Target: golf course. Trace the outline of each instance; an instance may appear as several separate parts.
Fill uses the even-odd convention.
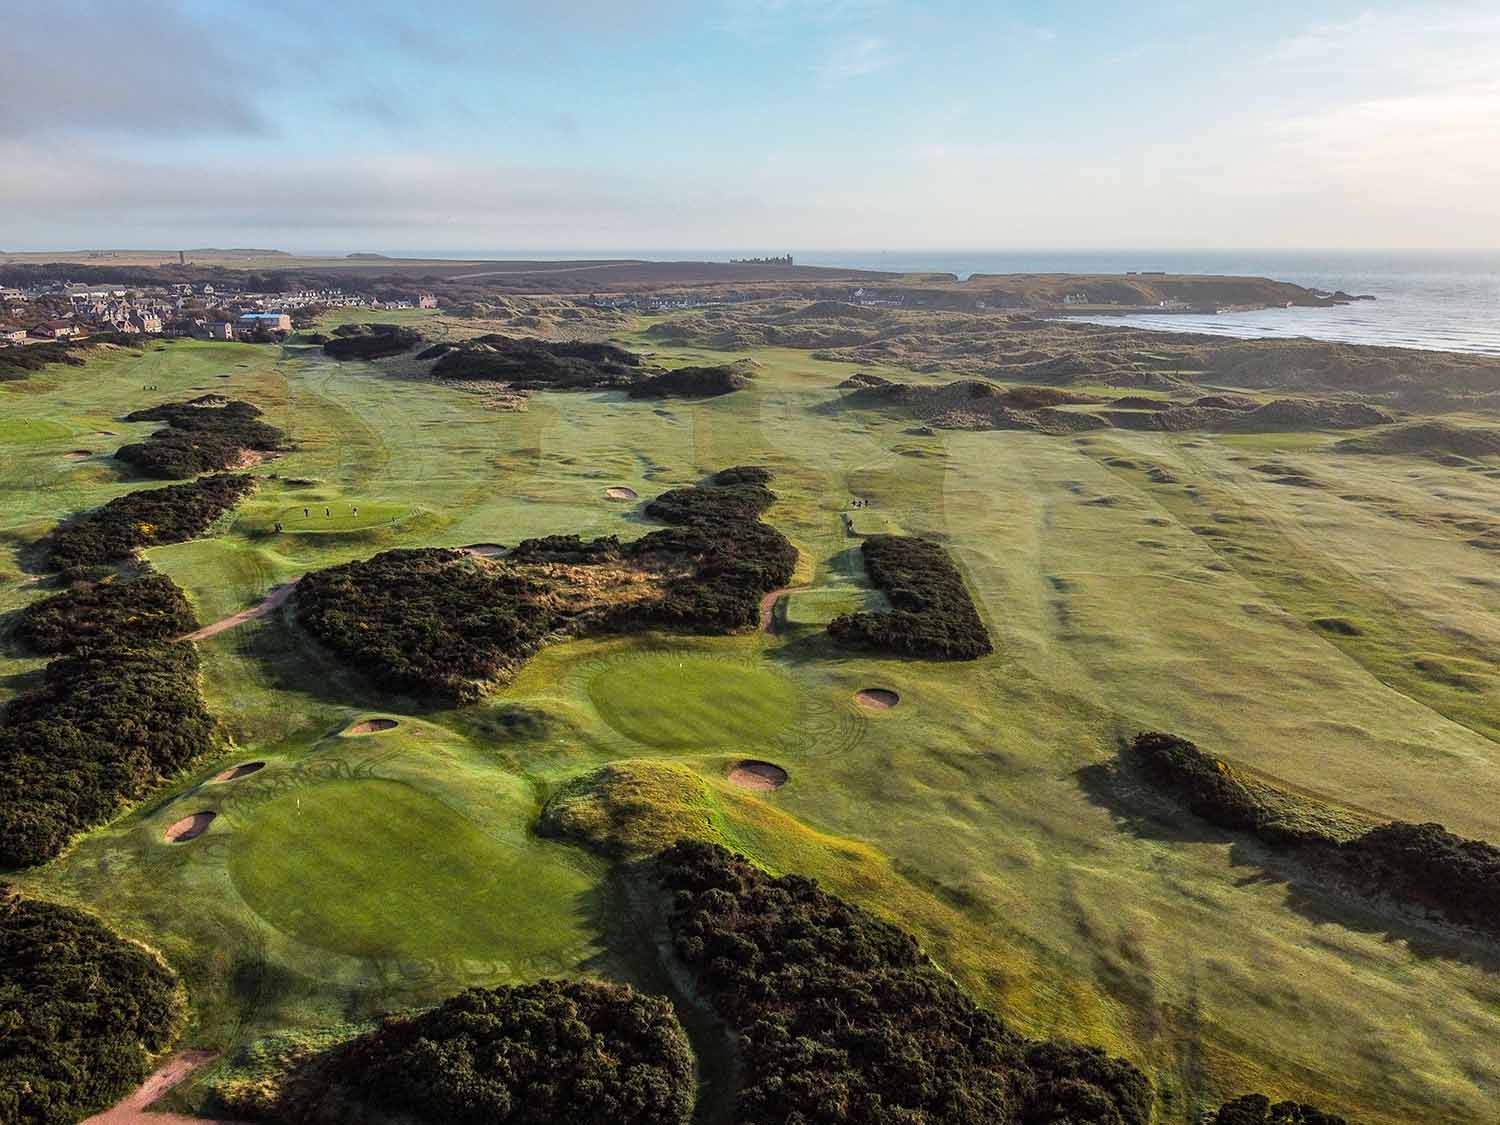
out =
[[[608,339],[665,371],[753,360],[747,386],[702,397],[637,397],[613,388],[530,389],[522,408],[499,408],[487,389],[433,377],[413,358],[337,361],[298,333],[283,345],[181,340],[99,348],[0,387],[0,704],[39,690],[50,656],[18,637],[26,609],[80,584],[122,582],[137,570],[169,578],[198,621],[196,685],[218,741],[76,828],[47,860],[0,873],[18,895],[81,910],[168,964],[182,985],[177,1049],[206,1053],[157,1108],[236,1120],[289,1057],[369,1032],[386,1012],[435,1009],[463,990],[588,977],[668,999],[693,1057],[693,1121],[731,1122],[739,1067],[717,1017],[669,960],[676,930],[641,864],[678,839],[719,844],[755,867],[737,886],[794,875],[915,939],[925,971],[1024,1038],[1097,1046],[1145,1076],[1150,1121],[1188,1124],[1235,1096],[1256,1091],[1369,1123],[1491,1120],[1500,1083],[1500,956],[1492,937],[1426,909],[1318,877],[1268,839],[1204,819],[1135,773],[1126,748],[1141,731],[1169,732],[1335,824],[1436,823],[1465,840],[1500,842],[1500,574],[1500,457],[1372,445],[1389,425],[1069,429],[1089,403],[1061,402],[1040,429],[947,425],[906,405],[975,371],[764,342],[717,350],[674,312],[635,316]],[[174,542],[164,535],[86,575],[48,564],[43,550],[55,528],[162,481],[139,478],[111,454],[161,428],[123,415],[208,394],[253,404],[285,438],[274,456],[243,468],[254,487]],[[513,627],[475,607],[429,625],[395,620],[402,604],[437,604],[459,586],[520,591],[527,634],[427,693],[416,656]],[[936,601],[877,552],[909,536],[938,545],[966,619],[938,637],[955,658],[917,656],[881,632]],[[763,467],[772,499],[714,525],[652,504],[679,489],[692,503],[761,494],[715,473]],[[469,348],[486,326],[415,308],[395,318],[428,341]],[[722,526],[726,550],[783,539],[796,551],[790,575],[687,541]],[[705,626],[671,599],[717,575],[730,608]],[[367,614],[353,594],[372,565],[402,566],[399,591]],[[1163,358],[1162,373],[1270,403],[1273,394]],[[859,372],[917,389],[879,401],[840,386]],[[1168,395],[1077,381],[1078,396]],[[701,856],[674,853],[680,899]],[[651,533],[679,536],[649,553],[630,546]],[[1485,426],[1485,415],[1457,411],[1450,424]]]

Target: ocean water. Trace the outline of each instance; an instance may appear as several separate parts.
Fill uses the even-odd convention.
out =
[[[1161,250],[963,251],[791,250],[798,264],[910,272],[945,272],[964,278],[976,273],[1121,273],[1135,271],[1262,276],[1326,290],[1374,295],[1377,301],[1323,309],[1275,309],[1213,315],[1172,314],[1092,318],[1100,323],[1243,337],[1305,337],[1344,342],[1500,355],[1500,251],[1165,251]],[[433,257],[497,259],[624,258],[725,261],[730,258],[785,253],[786,249],[773,247],[755,251],[669,250],[437,253]]]

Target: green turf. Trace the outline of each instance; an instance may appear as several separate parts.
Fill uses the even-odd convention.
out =
[[[701,747],[705,749],[739,743],[756,744],[796,720],[802,702],[796,682],[765,664],[714,659],[683,650],[614,659],[594,674],[588,688],[589,698],[604,720],[618,732],[643,745],[661,748]]]
[[[75,432],[75,428],[57,420],[28,417],[21,413],[24,407],[15,407],[19,416],[0,418],[0,442],[20,445],[47,442],[69,437]]]
[[[816,626],[825,625],[835,617],[868,609],[875,608],[869,591],[851,587],[831,587],[801,591],[793,591],[787,595],[784,616],[785,623],[792,626]]]
[[[309,945],[366,958],[527,959],[556,947],[556,935],[538,923],[551,918],[555,903],[576,899],[588,882],[540,844],[502,842],[441,801],[406,783],[376,779],[330,782],[285,794],[255,809],[249,824],[233,833],[228,867],[237,892],[268,922]]]
[[[1487,1120],[1499,1082],[1500,994],[1483,951],[1267,872],[1223,836],[1133,818],[1091,787],[1091,771],[1140,728],[1168,729],[1307,791],[1500,842],[1500,694],[1496,554],[1475,545],[1500,509],[1500,480],[1421,458],[1336,455],[1330,434],[1215,436],[1101,431],[1083,442],[1020,432],[908,434],[906,420],[826,411],[838,382],[859,369],[924,383],[954,377],[820,361],[794,349],[759,349],[753,388],[709,402],[632,403],[619,396],[536,394],[522,413],[495,412],[479,397],[297,348],[178,341],[140,354],[118,349],[0,390],[0,614],[51,592],[19,580],[33,543],[58,521],[139,487],[106,459],[64,461],[74,446],[105,454],[155,427],[114,421],[134,409],[215,389],[256,402],[297,447],[259,469],[261,491],[202,541],[150,549],[149,561],[184,587],[205,623],[246,608],[305,571],[399,547],[501,542],[554,533],[635,536],[651,527],[637,506],[605,502],[603,487],[628,483],[645,498],[730,464],[766,464],[777,473],[769,518],[802,552],[786,616],[810,623],[774,636],[586,640],[547,648],[492,700],[466,710],[414,713],[308,645],[284,611],[200,643],[205,694],[237,748],[96,832],[44,869],[5,877],[29,892],[80,904],[163,953],[182,974],[195,1020],[184,1044],[231,1051],[266,1032],[295,1033],[437,1000],[467,985],[581,974],[658,983],[661,969],[601,859],[531,835],[547,797],[611,760],[667,758],[703,779],[712,832],[777,870],[804,872],[908,928],[963,987],[1027,1034],[1061,1034],[1130,1054],[1165,1092],[1158,1118],[1179,1125],[1219,1095],[1254,1089],[1319,1102],[1364,1122]],[[971,664],[873,659],[828,646],[815,623],[865,587],[857,545],[839,519],[852,495],[872,498],[867,514],[947,543],[996,638],[996,655]],[[305,504],[379,514],[382,522],[329,534],[267,534],[271,519]],[[769,795],[727,789],[725,771],[741,755],[787,766],[791,782]],[[163,844],[165,825],[203,807],[222,812],[212,832],[186,846]],[[42,661],[0,652],[0,703],[28,685]],[[721,362],[727,355],[629,335],[627,342],[676,362]],[[872,684],[900,692],[900,708],[862,714],[851,695]],[[1323,487],[1287,487],[1253,467],[1273,459],[1295,464]],[[400,719],[399,729],[370,739],[330,736],[376,713]],[[202,784],[225,763],[269,760],[264,773],[226,785]],[[321,809],[329,833],[308,837],[296,801]],[[16,433],[15,418],[48,423],[46,441]]]
[[[392,524],[410,514],[411,508],[407,505],[342,497],[327,504],[309,497],[308,503],[288,505],[268,512],[252,510],[241,517],[246,530],[256,530],[280,522],[286,534],[310,534],[359,530]]]

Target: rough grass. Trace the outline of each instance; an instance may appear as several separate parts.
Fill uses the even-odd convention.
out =
[[[28,893],[83,904],[168,956],[191,995],[191,1044],[230,1049],[270,1032],[313,1028],[441,998],[464,985],[594,973],[632,981],[649,976],[655,956],[610,910],[608,864],[581,848],[530,837],[546,796],[609,762],[667,757],[703,779],[723,842],[779,873],[800,872],[909,929],[966,990],[1028,1034],[1098,1042],[1144,1066],[1165,1094],[1160,1119],[1178,1124],[1246,1089],[1299,1097],[1365,1122],[1485,1119],[1491,1109],[1500,1005],[1492,972],[1435,939],[1251,878],[1221,837],[1125,824],[1080,785],[1080,771],[1114,756],[1119,737],[1149,728],[1177,730],[1238,762],[1352,805],[1500,840],[1491,697],[1432,680],[1410,657],[1426,653],[1465,673],[1500,641],[1493,559],[1461,525],[1500,505],[1500,481],[1423,458],[1333,455],[1325,435],[1178,436],[1111,432],[1086,444],[1034,435],[946,433],[923,442],[941,456],[905,457],[903,424],[819,414],[839,381],[869,366],[770,347],[752,389],[711,403],[654,404],[536,395],[523,413],[498,414],[478,397],[321,360],[306,349],[179,342],[141,356],[113,351],[0,388],[0,417],[56,422],[57,437],[23,444],[0,436],[0,572],[19,573],[25,548],[59,519],[133,489],[107,466],[61,458],[99,428],[136,441],[152,427],[113,422],[122,413],[204,387],[258,402],[297,447],[213,538],[148,550],[152,562],[185,589],[204,623],[258,602],[279,582],[389,547],[504,542],[553,533],[638,535],[633,509],[603,499],[606,484],[627,484],[648,497],[727,465],[763,464],[777,471],[772,522],[802,549],[800,583],[863,586],[838,514],[850,495],[869,496],[908,533],[944,535],[996,635],[996,656],[938,667],[834,653],[805,636],[725,638],[670,646],[719,661],[772,666],[795,685],[798,719],[749,747],[678,726],[684,699],[717,686],[640,676],[640,700],[614,700],[659,747],[623,735],[595,705],[595,676],[661,645],[650,638],[562,645],[543,653],[491,704],[415,718],[377,739],[324,738],[390,705],[293,640],[281,615],[255,621],[201,644],[205,695],[244,753],[271,764],[253,778],[196,789],[213,767],[82,840],[64,860],[18,879]],[[281,934],[237,893],[226,866],[239,831],[255,832],[255,792],[292,793],[353,771],[410,787],[481,826],[484,858],[511,847],[535,861],[515,864],[502,927],[535,910],[514,950],[479,958],[373,959],[346,954]],[[262,535],[267,520],[308,497],[328,503],[401,503],[419,516],[342,535]],[[732,760],[749,755],[779,761],[795,780],[772,795],[733,793],[719,781]],[[215,830],[189,846],[165,846],[160,832],[182,813],[217,808]],[[1280,487],[1249,467],[1274,458],[1297,462],[1326,487]],[[849,697],[874,682],[900,692],[903,704],[885,716],[858,716]],[[0,699],[11,697],[38,662],[0,653]],[[284,892],[289,906],[314,909],[327,888],[314,871]],[[650,344],[665,365],[722,362],[722,353]],[[0,587],[0,613],[51,592],[10,582]],[[407,939],[373,925],[350,939],[389,949]],[[542,715],[532,729],[495,720],[508,707]],[[565,895],[549,889],[557,863],[578,875]],[[1347,638],[1312,623],[1335,617],[1358,624]],[[356,821],[347,838],[386,853]],[[1175,486],[1152,482],[1147,466],[1170,470]],[[434,844],[401,828],[412,849]],[[904,380],[951,381],[944,370]]]

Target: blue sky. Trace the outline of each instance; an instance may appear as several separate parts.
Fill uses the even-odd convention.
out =
[[[968,3],[889,0],[740,0],[526,3],[61,2],[10,11],[0,50],[0,247],[243,245],[346,251],[856,247],[1497,247],[1500,236],[1500,3],[1197,3]]]

